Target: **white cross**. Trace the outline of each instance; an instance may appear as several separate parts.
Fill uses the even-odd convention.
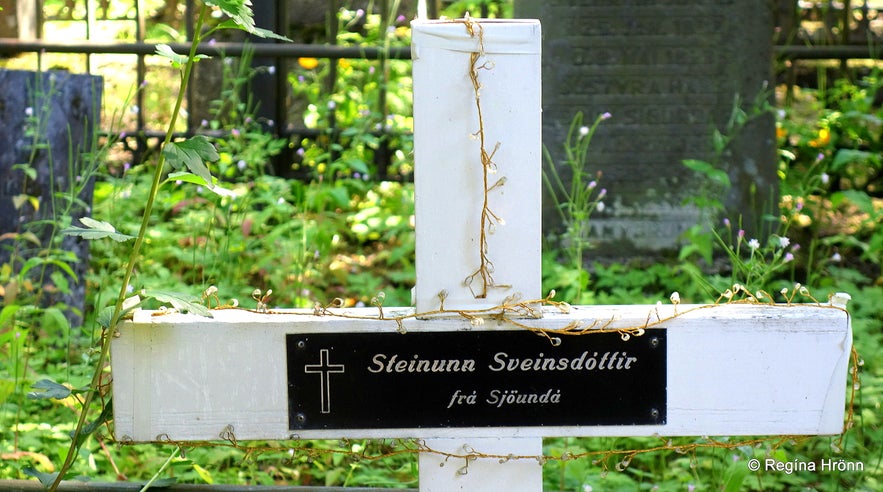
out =
[[[115,433],[120,441],[151,441],[160,436],[177,441],[218,439],[219,432],[230,428],[239,440],[331,439],[340,438],[420,438],[433,449],[462,456],[473,451],[485,454],[535,456],[542,454],[543,436],[633,436],[807,434],[835,434],[842,431],[846,374],[850,359],[851,329],[848,313],[833,306],[741,304],[714,306],[575,306],[567,312],[536,306],[526,316],[503,319],[462,314],[513,302],[540,298],[540,33],[537,21],[487,21],[478,26],[455,22],[414,22],[413,27],[417,257],[416,313],[437,313],[417,319],[413,308],[383,308],[386,316],[409,315],[397,321],[377,321],[378,309],[335,310],[341,316],[292,310],[281,313],[257,313],[240,310],[215,310],[213,320],[190,315],[137,312],[121,325],[112,346]],[[543,426],[543,422],[519,427],[446,427],[291,430],[289,411],[286,337],[293,334],[358,334],[475,331],[484,330],[631,329],[652,326],[666,329],[666,422],[642,425]],[[461,466],[439,467],[449,458],[431,453],[420,453],[420,490],[542,490],[542,468],[533,460],[488,459],[469,462],[468,474],[457,473]],[[319,363],[297,366],[321,377],[321,414],[331,410],[330,376],[344,372],[344,364],[330,364],[330,349],[321,349]],[[468,74],[472,53],[477,53],[480,98],[484,125],[484,149],[479,148],[476,92]],[[388,405],[403,412],[419,410],[412,401],[389,401]],[[484,172],[480,150],[492,156],[494,175]],[[493,282],[483,281],[475,272],[492,273]],[[348,377],[363,369],[347,363]],[[548,340],[537,336],[537,344],[548,348]],[[397,354],[400,361],[419,354]],[[208,332],[215,343],[203,343]],[[452,405],[450,393],[441,405]]]
[[[309,364],[304,366],[304,372],[312,374],[317,372],[320,376],[320,393],[321,413],[326,414],[331,412],[331,397],[330,374],[341,374],[345,373],[345,365],[341,364],[329,364],[329,349],[320,349],[320,364]]]

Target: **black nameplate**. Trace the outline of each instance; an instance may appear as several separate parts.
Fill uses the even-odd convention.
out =
[[[294,430],[542,426],[662,425],[666,419],[666,330],[654,329],[625,341],[616,332],[562,337],[562,343],[554,347],[548,339],[526,331],[294,334],[287,335],[288,387],[290,428]]]

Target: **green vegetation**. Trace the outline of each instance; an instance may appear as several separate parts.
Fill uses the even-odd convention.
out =
[[[92,220],[72,225],[64,212],[77,193],[62,194],[53,228],[58,239],[65,233],[93,239],[84,326],[71,326],[62,314],[65,305],[41,306],[44,289],[68,290],[70,258],[52,240],[31,257],[12,256],[0,269],[0,478],[37,478],[51,485],[62,466],[70,466],[67,477],[148,482],[291,484],[371,486],[415,486],[416,454],[401,451],[408,445],[394,440],[297,442],[298,451],[289,454],[289,443],[247,443],[262,450],[253,454],[230,446],[118,445],[110,437],[107,355],[108,330],[132,307],[129,298],[150,309],[170,304],[203,313],[213,285],[222,304],[234,299],[242,306],[307,307],[339,297],[348,305],[368,304],[382,291],[387,306],[408,305],[414,280],[413,185],[397,181],[375,182],[374,153],[384,145],[395,150],[390,176],[409,175],[410,141],[398,131],[410,128],[410,78],[406,63],[339,61],[337,88],[330,94],[319,89],[330,68],[328,61],[303,59],[289,78],[296,94],[306,99],[304,121],[321,131],[331,111],[340,127],[350,128],[332,145],[329,138],[286,143],[264,133],[253,120],[254,107],[237,90],[255,74],[246,62],[225,64],[225,88],[204,128],[227,131],[225,137],[173,141],[169,135],[158,160],[131,164],[110,160],[115,142],[109,139],[92,158],[89,177],[97,177]],[[883,434],[879,417],[883,394],[883,312],[883,226],[882,109],[873,102],[883,83],[874,70],[858,82],[838,81],[831,89],[798,91],[792,103],[777,111],[781,200],[774,235],[752,238],[741,232],[739,217],[722,217],[717,203],[706,202],[708,222],[693,230],[678,259],[651,265],[583,264],[591,242],[584,225],[603,198],[596,169],[586,168],[593,129],[604,122],[602,114],[583,132],[582,115],[575,119],[568,142],[548,143],[567,147],[571,171],[581,171],[582,186],[570,189],[550,173],[547,183],[557,198],[565,221],[567,241],[552,237],[543,257],[544,291],[557,290],[557,299],[602,304],[656,303],[677,292],[683,303],[712,303],[737,284],[774,295],[805,289],[822,301],[834,291],[849,292],[860,378],[854,403],[854,420],[843,436],[785,439],[679,453],[704,438],[673,438],[670,451],[605,455],[610,450],[641,450],[669,443],[657,438],[547,439],[545,455],[559,457],[598,451],[598,458],[548,460],[544,467],[547,490],[787,490],[798,487],[820,490],[878,490],[883,480]],[[863,471],[752,473],[746,460],[769,456],[784,462],[838,459],[863,462]],[[341,29],[344,43],[408,43],[406,23],[372,14],[358,30]],[[287,145],[293,145],[311,179],[295,182],[268,174],[265,163]],[[219,6],[233,22],[214,26],[250,30],[250,12],[236,2],[204,2]],[[27,228],[0,236],[0,246],[15,252],[36,238]],[[721,189],[728,187],[712,161],[685,163]],[[166,53],[185,85],[194,56]],[[339,20],[345,29],[359,14],[343,10]],[[501,2],[462,2],[501,10]],[[33,128],[40,129],[41,108],[33,108]],[[49,265],[58,267],[49,282],[42,274]],[[726,266],[712,269],[713,258],[724,258]],[[253,296],[254,289],[273,294],[267,299]],[[165,123],[174,130],[176,110]],[[381,103],[380,86],[391,89]],[[16,170],[34,173],[25,162]]]

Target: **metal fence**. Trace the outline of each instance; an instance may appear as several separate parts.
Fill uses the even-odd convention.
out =
[[[780,77],[785,83],[794,84],[798,62],[812,60],[837,60],[841,69],[847,69],[848,60],[881,58],[877,46],[883,18],[875,2],[778,0],[774,5],[777,28],[774,53],[782,63]],[[43,8],[36,8],[32,22],[36,27],[36,40],[0,38],[0,56],[27,53],[76,53],[85,55],[85,72],[92,71],[91,55],[118,54],[134,55],[136,83],[140,86],[147,79],[148,67],[145,59],[155,53],[155,44],[147,42],[148,14],[144,0],[134,0],[126,15],[115,15],[107,10],[108,2],[95,0],[67,1],[57,4],[71,6],[68,12],[46,14]],[[408,47],[354,46],[337,46],[339,24],[336,20],[343,0],[330,0],[325,3],[324,44],[282,43],[255,38],[247,40],[253,52],[253,64],[275,68],[257,75],[252,84],[252,95],[258,104],[259,118],[276,123],[265,130],[294,142],[326,135],[332,143],[347,129],[338,127],[333,112],[323,128],[307,127],[303,121],[291,121],[285,99],[290,90],[286,76],[287,67],[300,57],[331,60],[352,59],[376,60],[381,67],[390,60],[406,60],[411,57]],[[284,0],[254,2],[255,24],[280,33],[288,33],[289,2]],[[165,131],[150,128],[141,111],[135,115],[134,131],[127,131],[123,141],[126,148],[137,156],[142,155],[158,144]],[[46,28],[59,20],[83,22],[85,39],[68,42],[54,42],[43,39]],[[119,43],[92,40],[104,22],[128,22],[134,33],[135,42]],[[375,153],[373,178],[382,180],[391,178],[387,173],[390,152],[385,128],[376,131],[380,146]],[[242,41],[202,44],[198,52],[212,56],[240,57],[247,48]],[[183,0],[183,15],[179,15],[187,39],[192,39],[195,0]],[[298,157],[286,148],[274,164],[277,173],[297,177],[289,164]],[[200,120],[196,111],[189,111],[183,137],[200,131]],[[336,64],[332,63],[323,85],[324,91],[333,91],[337,79]],[[388,14],[391,5],[388,0],[377,0],[374,9]],[[441,0],[432,0],[428,3],[430,17],[438,15]],[[187,108],[196,108],[196,89],[190,86]],[[137,91],[134,103],[141,108],[145,107],[145,92]],[[185,43],[170,43],[175,52],[186,52],[189,45]],[[385,88],[381,88],[381,104],[386,100]],[[402,15],[412,16],[413,12],[402,11]],[[29,0],[39,6],[45,2]],[[166,3],[176,7],[180,1]]]
[[[313,58],[335,61],[345,59],[376,60],[380,71],[389,60],[406,60],[410,58],[410,48],[399,46],[337,46],[338,23],[328,21],[325,26],[327,42],[322,44],[276,42],[254,37],[230,42],[205,43],[198,48],[198,53],[216,57],[240,57],[248,50],[253,58],[252,65],[272,69],[259,71],[251,82],[251,96],[257,104],[257,119],[272,123],[264,129],[278,137],[295,141],[327,135],[334,141],[347,129],[337,127],[333,115],[325,121],[326,128],[307,128],[302,121],[291,121],[285,101],[289,91],[286,66],[300,58]],[[41,7],[34,12],[37,39],[0,38],[0,57],[34,52],[38,57],[53,53],[71,53],[84,55],[83,72],[93,72],[92,56],[112,54],[134,55],[135,84],[143,88],[148,77],[147,57],[155,54],[156,44],[146,41],[148,14],[145,10],[143,0],[135,0],[127,16],[112,16],[105,12],[99,15],[94,0],[64,3],[77,5],[78,10],[66,12],[67,16],[60,18],[57,13],[48,16]],[[134,128],[126,131],[121,140],[126,149],[134,154],[134,161],[157,146],[165,134],[163,129],[151,128],[142,110],[135,114]],[[254,13],[257,26],[287,35],[288,2],[278,0],[254,2]],[[82,22],[85,39],[61,42],[44,40],[43,31],[54,22]],[[121,43],[93,40],[94,34],[104,22],[130,22],[135,41]],[[385,148],[387,129],[381,127],[376,132],[380,147],[375,153],[376,179],[387,179],[390,149]],[[274,166],[278,174],[293,174],[290,162],[297,158],[292,149],[284,149]],[[188,136],[198,132],[206,133],[196,111],[187,111],[186,127],[179,136]],[[186,0],[182,17],[187,40],[192,39],[195,1]],[[198,90],[192,83],[187,94],[185,108],[198,108]],[[322,90],[333,91],[337,77],[336,65],[332,63]],[[326,1],[327,19],[335,19],[340,8],[337,0]],[[145,108],[146,91],[135,91],[134,107]],[[168,43],[176,53],[189,52],[189,43]],[[391,7],[386,0],[374,3],[377,10],[385,12]],[[381,87],[380,101],[386,100],[386,87]],[[436,8],[437,2],[429,2]]]

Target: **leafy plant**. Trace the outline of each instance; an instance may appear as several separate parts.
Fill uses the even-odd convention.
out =
[[[412,151],[411,80],[409,62],[382,58],[376,61],[346,59],[322,61],[312,58],[301,58],[288,78],[295,95],[305,100],[302,118],[305,126],[321,133],[318,139],[302,139],[298,148],[296,169],[313,179],[332,180],[343,177],[363,178],[368,176],[401,179],[414,171],[408,157]],[[337,43],[347,46],[375,45],[385,48],[410,46],[410,32],[405,17],[394,15],[398,10],[398,2],[390,2],[388,12],[373,13],[362,10],[340,9],[337,18],[339,34]],[[391,161],[388,168],[383,168],[387,159]]]
[[[122,283],[115,303],[102,311],[103,315],[98,317],[102,329],[92,378],[87,391],[83,391],[76,425],[71,434],[71,442],[64,459],[57,472],[51,477],[50,490],[55,490],[66,476],[86,439],[110,416],[110,402],[102,402],[97,415],[92,412],[93,407],[100,399],[104,385],[103,375],[113,329],[138,301],[131,302],[129,286],[150,226],[154,203],[163,183],[168,181],[165,177],[167,163],[178,172],[174,176],[179,179],[197,183],[223,195],[225,190],[218,186],[205,164],[205,160],[214,161],[219,157],[214,147],[201,135],[182,141],[173,141],[173,134],[194,65],[202,56],[196,54],[196,49],[202,40],[216,29],[231,28],[241,29],[262,37],[279,37],[270,32],[256,27],[252,18],[252,12],[243,2],[223,1],[205,1],[200,9],[189,54],[183,55],[175,53],[166,45],[158,45],[157,54],[169,60],[175,67],[180,69],[180,88],[168,124],[168,129],[155,167],[150,190],[147,195],[140,228],[134,240],[124,271]],[[170,302],[183,309],[208,314],[204,307],[200,307],[175,293],[142,291],[142,296],[155,298],[161,302]],[[88,238],[116,228],[94,220],[84,229],[68,228],[67,234]],[[213,7],[230,17],[215,28],[202,30]],[[91,417],[96,420],[86,422]]]
[[[725,157],[734,141],[739,139],[745,127],[750,121],[769,113],[773,110],[769,102],[770,91],[764,87],[745,108],[742,99],[739,95],[735,95],[730,115],[723,129],[713,128],[711,134],[711,143],[710,156],[706,159],[685,159],[681,164],[695,172],[702,185],[697,187],[699,191],[685,200],[684,204],[696,207],[700,213],[699,221],[683,233],[684,242],[677,258],[682,261],[695,257],[702,259],[708,266],[713,265],[716,242],[712,229],[726,210],[725,198],[728,194],[732,185]],[[763,231],[767,229],[762,223],[750,224],[752,230]],[[769,219],[761,216],[760,221]]]
[[[883,244],[883,234],[878,226],[883,220],[883,203],[880,195],[883,188],[883,161],[880,157],[883,145],[879,130],[883,125],[883,111],[874,101],[882,87],[879,72],[875,70],[855,84],[842,80],[826,91],[801,91],[801,105],[783,109],[778,125],[782,159],[779,166],[779,173],[782,180],[783,196],[791,198],[792,207],[801,207],[801,222],[797,224],[799,232],[819,244],[821,250],[812,258],[823,268],[827,263],[852,262],[869,262],[879,270],[882,260],[879,252]],[[805,114],[804,107],[812,108],[813,113]]]
[[[588,283],[588,273],[584,266],[584,253],[591,245],[589,237],[591,214],[596,210],[603,210],[606,189],[598,187],[598,181],[601,177],[600,170],[592,174],[587,167],[589,150],[592,138],[601,122],[611,117],[610,113],[604,113],[596,117],[591,126],[583,125],[583,112],[577,112],[572,121],[564,145],[565,156],[563,166],[568,173],[564,178],[560,175],[559,166],[553,159],[548,149],[544,148],[547,165],[543,173],[543,180],[558,212],[565,231],[558,237],[556,243],[559,248],[564,251],[571,269],[579,276],[569,285],[577,285],[576,291],[571,299],[578,300]]]

